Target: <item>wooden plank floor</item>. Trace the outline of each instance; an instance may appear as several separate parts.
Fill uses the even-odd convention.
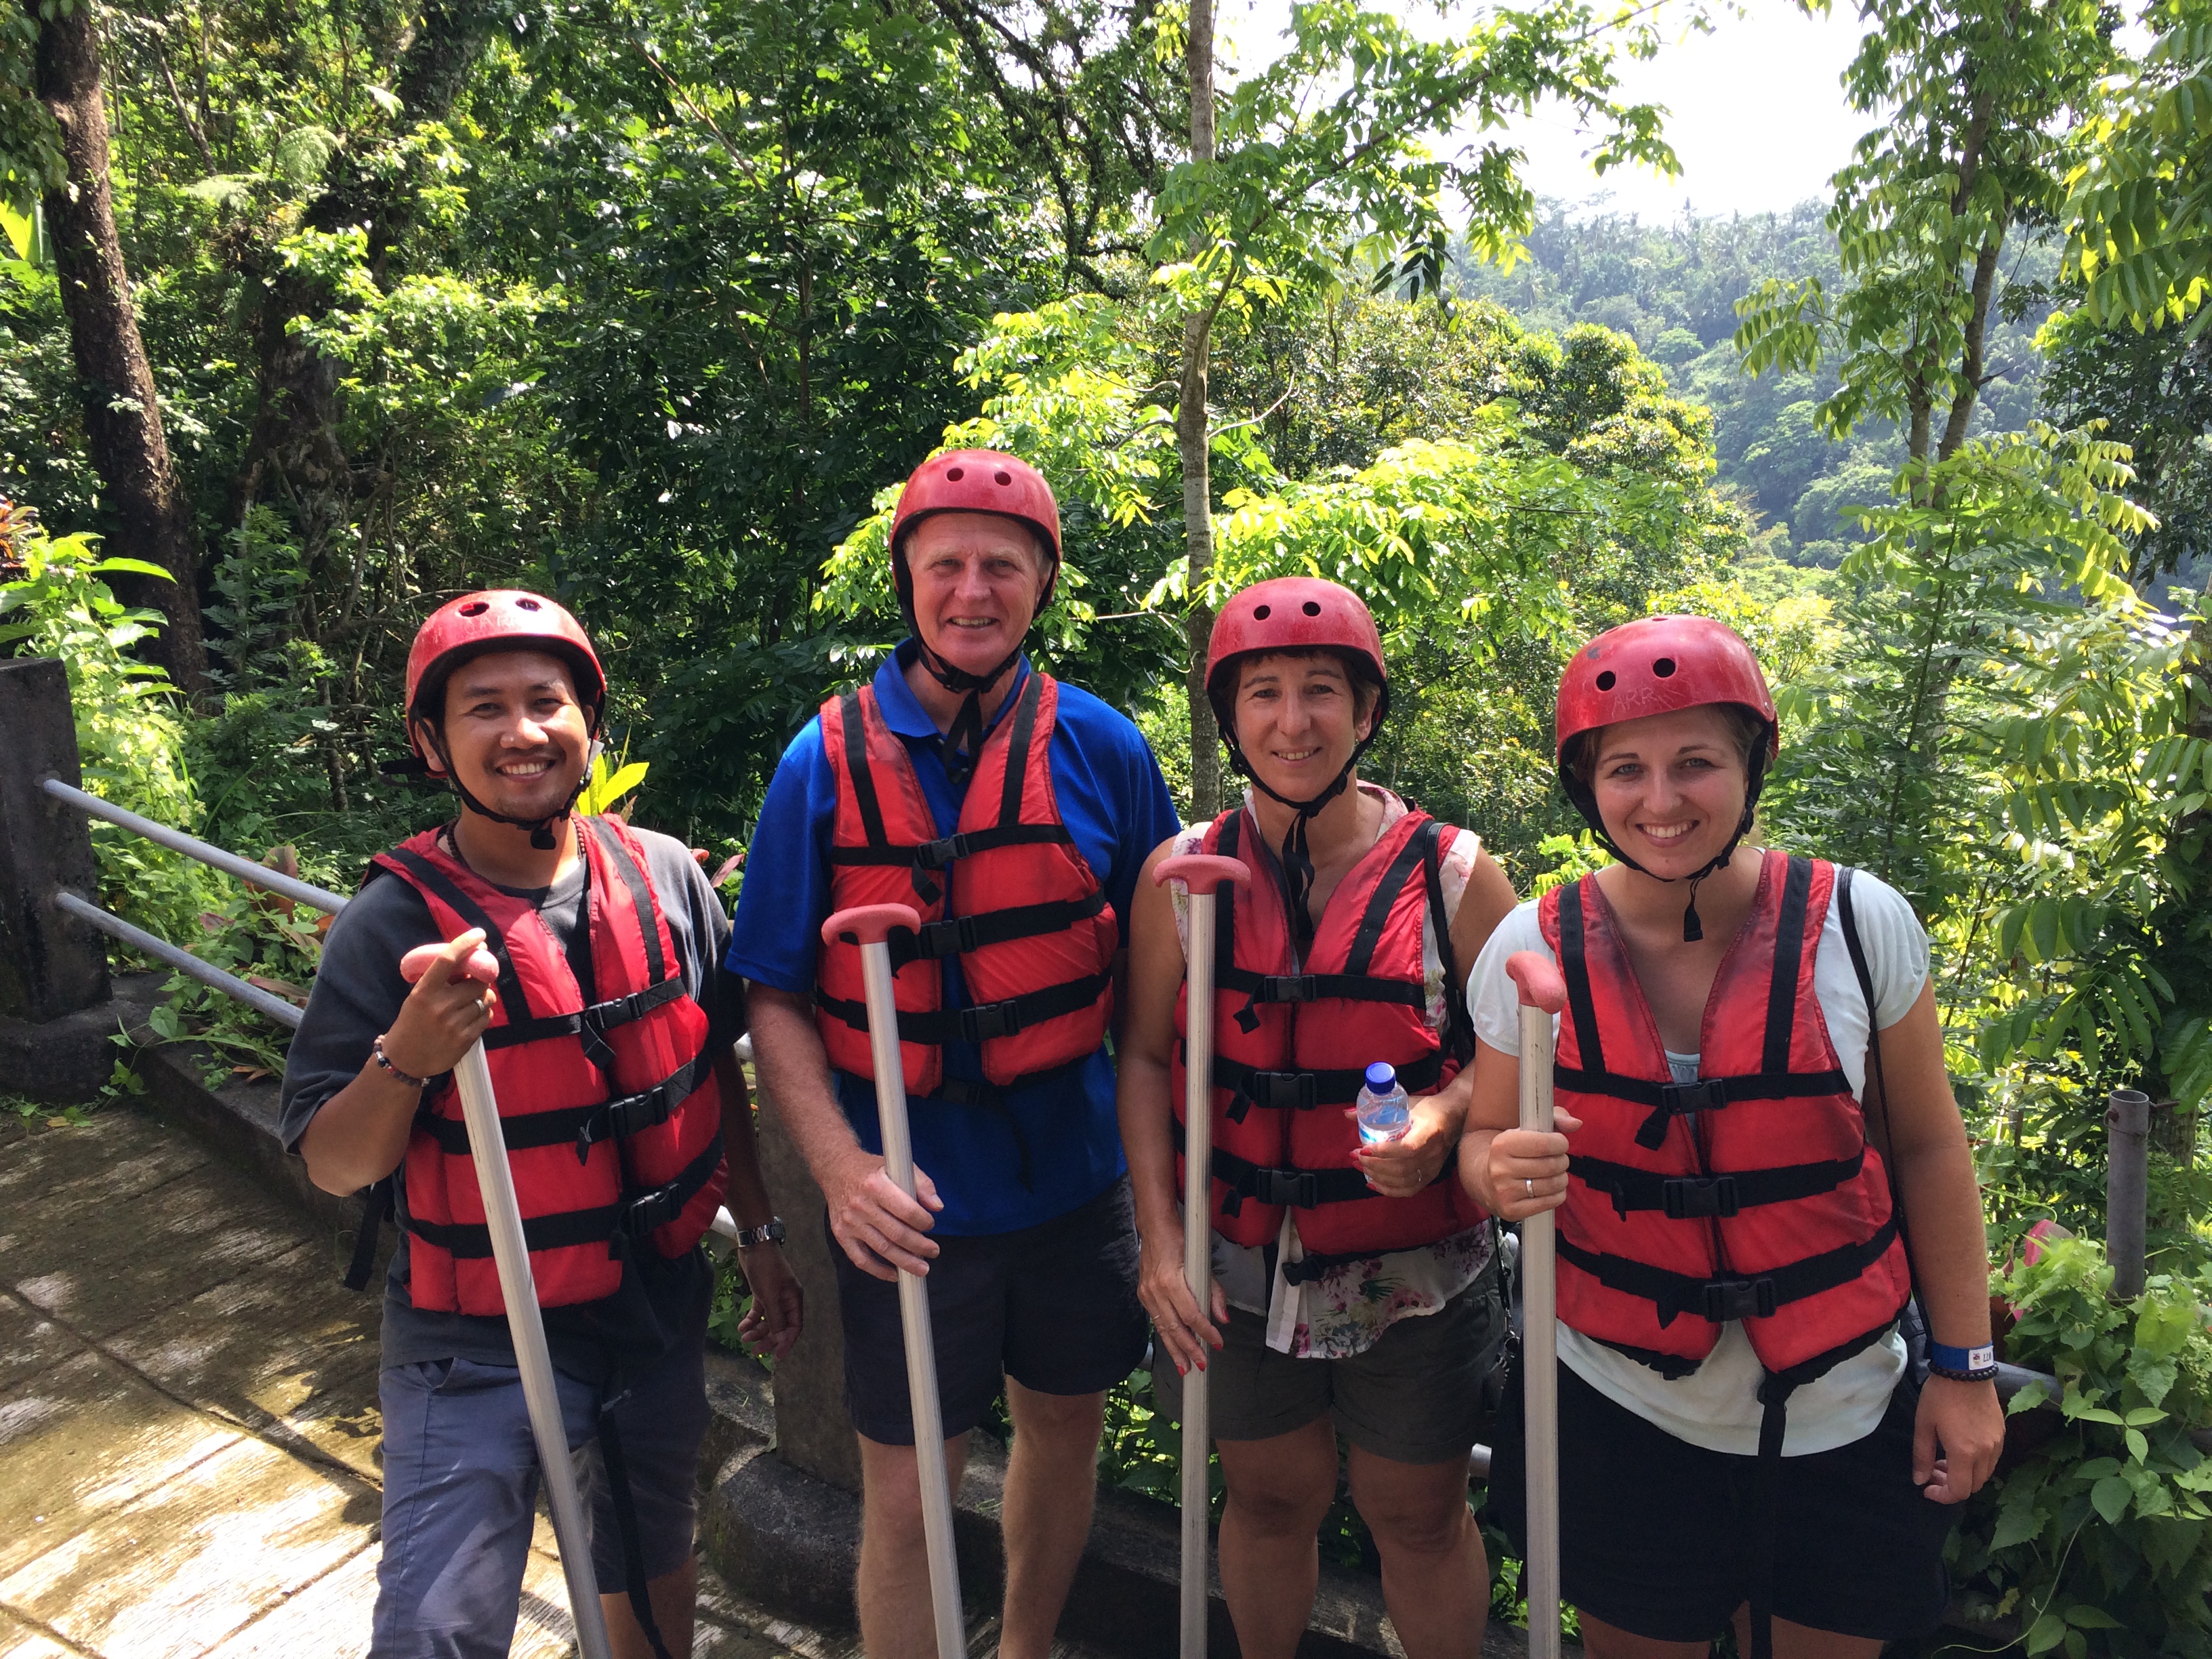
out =
[[[338,1283],[336,1240],[310,1237],[296,1214],[178,1131],[118,1107],[78,1127],[0,1118],[0,1659],[268,1659],[308,1653],[344,1659],[366,1653],[374,1593],[380,1504],[376,1297],[348,1294]],[[702,1566],[701,1615],[693,1659],[853,1659],[855,1640],[778,1621]],[[564,1587],[542,1513],[513,1654],[544,1659],[574,1651]],[[975,1655],[996,1650],[994,1620],[972,1629]]]

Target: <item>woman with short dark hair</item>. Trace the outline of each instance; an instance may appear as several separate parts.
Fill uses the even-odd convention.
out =
[[[1240,805],[1162,844],[1146,866],[1193,850],[1237,858],[1251,867],[1251,885],[1218,896],[1213,1086],[1212,1294],[1201,1309],[1183,1281],[1184,1231],[1176,1130],[1184,1097],[1179,1036],[1187,1028],[1183,896],[1177,884],[1137,884],[1118,1102],[1141,1240],[1139,1291],[1158,1334],[1153,1372],[1166,1414],[1180,1415],[1180,1376],[1193,1364],[1208,1370],[1212,1419],[1228,1489],[1218,1548],[1222,1583],[1243,1653],[1288,1659],[1306,1625],[1317,1576],[1316,1530],[1337,1492],[1339,1431],[1348,1441],[1351,1493],[1377,1544],[1391,1620],[1412,1659],[1474,1659],[1487,1610],[1488,1571],[1466,1501],[1468,1450],[1486,1428],[1483,1389],[1504,1334],[1490,1221],[1449,1176],[1465,1101],[1462,975],[1515,896],[1474,836],[1437,822],[1355,773],[1389,707],[1387,672],[1376,626],[1358,597],[1334,582],[1291,577],[1244,589],[1219,612],[1209,651],[1207,686],[1232,757],[1254,785]],[[1352,1110],[1364,1067],[1387,1061],[1413,1100],[1407,1131],[1394,1142],[1364,1146]]]

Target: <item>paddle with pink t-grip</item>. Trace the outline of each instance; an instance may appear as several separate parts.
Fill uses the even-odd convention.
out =
[[[1223,884],[1249,885],[1250,871],[1240,860],[1192,853],[1163,860],[1153,868],[1154,883],[1182,882],[1187,889],[1185,1152],[1185,1282],[1202,1317],[1211,1309],[1211,1109],[1217,895]],[[1181,1630],[1182,1659],[1204,1659],[1207,1641],[1210,1412],[1206,1371],[1199,1367],[1182,1378]]]
[[[1531,1659],[1558,1659],[1560,1646],[1555,1212],[1547,1209],[1522,1220],[1520,1257],[1523,1306],[1522,1352],[1526,1435],[1528,1645]],[[1554,1018],[1566,1005],[1566,986],[1557,965],[1546,953],[1526,950],[1510,956],[1504,967],[1517,988],[1519,1004],[1519,1127],[1548,1133],[1553,1130]]]
[[[453,1070],[528,1413],[547,1489],[552,1522],[583,1659],[611,1659],[611,1652],[591,1555],[590,1542],[531,1268],[526,1242],[484,1049],[481,1040],[471,1044]],[[489,951],[479,946],[461,963],[461,977],[495,986],[499,964]],[[402,976],[412,983],[430,970],[444,947],[428,944],[407,951],[401,963]]]
[[[901,1269],[897,1280],[939,1659],[963,1659],[966,1647],[930,1311],[924,1278]],[[919,915],[908,905],[890,903],[855,907],[832,914],[822,926],[823,942],[858,944],[860,954],[877,1105],[887,1176],[911,1199],[916,1191],[889,938],[894,931],[919,932]]]

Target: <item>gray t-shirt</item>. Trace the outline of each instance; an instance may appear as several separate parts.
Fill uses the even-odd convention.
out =
[[[441,937],[422,896],[405,881],[383,873],[368,883],[331,926],[306,1013],[289,1050],[282,1096],[281,1133],[294,1152],[317,1110],[357,1076],[377,1036],[389,1030],[410,988],[398,971],[406,951]],[[599,1303],[544,1310],[547,1340],[557,1369],[595,1381],[615,1362],[642,1364],[683,1328],[711,1287],[711,1275],[699,1250],[671,1261],[650,1248],[635,1255],[622,1291]],[[726,1047],[747,1029],[743,986],[721,969],[731,925],[704,873],[680,842],[656,832],[633,830],[646,854],[646,868],[669,929],[687,992],[709,1017],[709,1048]],[[410,1298],[404,1165],[394,1173],[400,1243],[386,1277],[381,1347],[385,1366],[460,1358],[487,1364],[514,1364],[507,1319],[416,1310]],[[591,995],[592,977],[580,927],[587,872],[580,858],[566,878],[544,890],[501,890],[534,902]]]

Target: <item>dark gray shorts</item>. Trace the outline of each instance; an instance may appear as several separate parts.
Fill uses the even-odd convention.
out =
[[[517,1369],[459,1358],[385,1367],[379,1382],[384,1432],[382,1541],[371,1654],[378,1659],[504,1659],[512,1643],[538,1494],[540,1470]],[[662,1577],[680,1568],[693,1553],[698,1454],[709,1415],[703,1384],[703,1322],[623,1395],[616,1408],[648,1578]],[[589,1516],[594,1569],[603,1592],[619,1592],[625,1583],[615,1513],[594,1436],[603,1398],[600,1389],[556,1370],[558,1394]]]
[[[1006,1234],[943,1237],[927,1277],[944,1431],[950,1439],[984,1422],[1008,1375],[1039,1394],[1077,1396],[1104,1391],[1127,1376],[1142,1359],[1147,1326],[1136,1291],[1138,1251],[1128,1178],[1125,1175],[1097,1197],[1050,1221]],[[829,1244],[837,1275],[848,1411],[858,1433],[880,1444],[914,1443],[897,1286],[860,1272],[832,1237]]]
[[[1223,1441],[1262,1440],[1291,1432],[1328,1413],[1346,1440],[1376,1455],[1413,1465],[1463,1460],[1490,1427],[1485,1386],[1497,1364],[1506,1330],[1493,1273],[1488,1270],[1433,1314],[1401,1318],[1364,1352],[1345,1358],[1294,1358],[1267,1347],[1263,1318],[1232,1307],[1223,1347],[1209,1362],[1209,1414],[1213,1437]],[[1164,1358],[1157,1361],[1153,1384],[1161,1412],[1180,1421],[1182,1380]]]

